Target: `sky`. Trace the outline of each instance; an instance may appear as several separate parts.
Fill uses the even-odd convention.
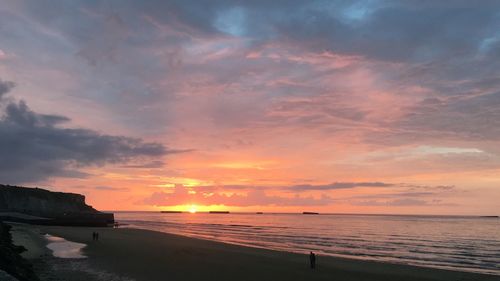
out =
[[[500,2],[496,1],[306,1],[153,1],[20,1],[0,0],[0,183],[43,187],[51,190],[85,194],[88,203],[101,210],[228,210],[232,211],[366,213],[469,215],[499,215],[500,205]]]

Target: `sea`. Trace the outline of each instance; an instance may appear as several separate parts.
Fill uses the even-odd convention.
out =
[[[124,227],[144,229],[163,232],[239,245],[300,253],[308,253],[312,251],[320,255],[403,264],[434,268],[490,274],[500,276],[500,219],[487,217],[435,216],[322,214],[315,215],[266,213],[262,214],[248,213],[215,214],[205,213],[116,212],[115,212],[115,220]]]

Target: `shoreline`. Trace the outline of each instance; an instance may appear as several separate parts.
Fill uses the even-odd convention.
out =
[[[147,280],[206,280],[208,276],[218,280],[330,280],[334,279],[345,280],[430,280],[498,280],[500,276],[430,268],[400,264],[326,256],[318,256],[317,269],[310,270],[307,255],[238,245],[142,229],[128,228],[59,227],[51,226],[14,225],[13,237],[25,232],[34,234],[28,240],[37,246],[28,245],[27,258],[36,264],[41,263],[45,265],[71,263],[77,264],[74,268],[81,271],[86,279],[65,279],[69,280]],[[42,256],[30,255],[40,244],[41,240],[35,241],[37,235],[41,236],[44,232],[75,242],[86,244],[82,252],[89,258],[76,260],[55,258],[48,254],[48,248]],[[100,242],[92,241],[92,231],[100,232]],[[51,266],[53,271],[57,271],[58,266]],[[49,274],[58,272],[44,272]]]

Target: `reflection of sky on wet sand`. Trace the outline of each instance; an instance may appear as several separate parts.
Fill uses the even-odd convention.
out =
[[[68,241],[63,238],[50,235],[46,233],[45,237],[50,243],[46,246],[52,251],[54,256],[60,258],[86,258],[86,256],[81,253],[81,249],[87,245],[85,244]]]

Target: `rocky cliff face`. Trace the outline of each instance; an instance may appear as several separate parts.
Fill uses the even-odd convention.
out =
[[[36,188],[32,188],[4,185],[0,185],[0,220],[18,221],[29,223],[57,225],[75,225],[104,226],[114,223],[114,218],[113,214],[101,213],[85,203],[85,197],[79,194],[58,192],[52,192],[47,190]],[[12,213],[20,213],[38,217],[49,218],[45,220],[34,218],[25,218],[18,215],[12,215]]]
[[[39,279],[35,274],[32,267],[30,263],[19,254],[24,251],[24,247],[14,245],[12,241],[12,237],[10,231],[11,226],[3,223],[0,220],[0,280],[9,280],[32,281],[38,281]],[[4,271],[10,275],[16,277],[17,279],[5,277],[6,276],[1,272]]]
[[[95,209],[85,203],[85,197],[79,194],[56,192],[52,192],[47,190],[36,188],[30,188],[4,185],[0,185],[0,212],[4,211],[11,212],[18,212],[31,215],[45,217],[58,217],[65,214],[72,213],[98,213]]]

